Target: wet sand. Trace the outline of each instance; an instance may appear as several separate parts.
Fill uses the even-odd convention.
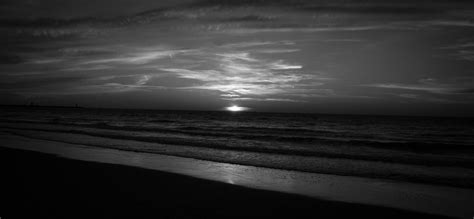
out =
[[[437,216],[381,207],[321,200],[295,195],[254,189],[223,183],[205,180],[176,174],[119,165],[72,160],[36,152],[0,148],[0,156],[2,171],[2,198],[4,203],[1,208],[2,218],[87,218],[96,217],[119,218],[203,218],[280,217],[295,218],[299,217],[338,218],[360,217],[367,218],[442,218]]]

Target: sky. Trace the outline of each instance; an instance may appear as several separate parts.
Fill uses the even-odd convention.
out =
[[[79,105],[89,107],[135,108],[193,110],[222,110],[229,106],[236,105],[252,111],[318,113],[421,115],[438,116],[474,116],[474,4],[468,1],[428,0],[368,0],[362,1],[346,0],[153,0],[3,0],[0,5],[0,100],[2,104]]]

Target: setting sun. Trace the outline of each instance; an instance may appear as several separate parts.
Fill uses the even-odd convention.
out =
[[[226,107],[226,110],[234,112],[243,111],[249,109],[245,107],[236,106],[238,105],[232,105],[234,106]]]

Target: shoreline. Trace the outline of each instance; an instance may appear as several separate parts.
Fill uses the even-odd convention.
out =
[[[8,194],[2,198],[9,201],[2,211],[2,217],[11,218],[30,216],[37,218],[55,218],[70,217],[74,218],[91,217],[146,218],[152,216],[167,218],[172,217],[186,218],[259,217],[301,217],[309,214],[324,218],[336,218],[360,216],[367,218],[396,218],[405,217],[428,218],[444,218],[440,216],[412,212],[388,208],[321,200],[295,195],[254,189],[164,172],[126,166],[73,160],[37,152],[9,149],[1,147],[0,152],[0,157],[4,174],[7,184],[1,194]]]
[[[298,153],[281,153],[281,151],[255,150],[234,145],[230,147],[223,145],[218,146],[202,143],[195,145],[184,142],[178,143],[165,134],[164,140],[156,136],[148,138],[143,137],[153,132],[129,132],[134,134],[128,137],[129,131],[122,131],[102,129],[74,128],[62,125],[40,125],[32,124],[28,125],[20,123],[2,127],[2,132],[31,139],[43,140],[83,146],[97,147],[139,153],[148,153],[224,163],[258,167],[310,173],[369,178],[377,180],[391,180],[438,186],[445,186],[469,189],[474,189],[474,172],[471,167],[472,159],[467,156],[459,156],[453,157],[427,153],[423,155],[412,152],[400,152],[386,148],[371,147],[366,153],[340,153],[342,149],[334,155],[328,146],[323,149],[316,150],[312,155],[310,151],[305,155]],[[345,146],[348,151],[352,148]],[[393,157],[391,153],[398,154]]]
[[[24,153],[35,153],[30,151],[52,154],[60,157],[69,159],[87,161],[89,166],[106,165],[120,165],[125,168],[153,169],[148,171],[171,174],[178,174],[184,177],[194,177],[193,180],[201,180],[206,182],[219,183],[229,186],[281,194],[306,198],[315,201],[329,200],[348,205],[365,206],[380,209],[405,209],[395,211],[422,212],[433,215],[443,215],[461,218],[471,218],[474,210],[470,208],[474,202],[474,191],[460,188],[435,186],[421,184],[405,183],[356,177],[337,176],[324,174],[313,174],[298,172],[205,161],[189,158],[183,158],[164,155],[141,153],[134,153],[111,149],[96,148],[87,146],[73,145],[51,141],[32,139],[9,135],[1,134],[3,140],[0,146],[16,149],[29,150]],[[32,155],[32,160],[13,160],[26,168],[37,163]],[[7,155],[3,166],[7,166],[10,159]],[[294,204],[288,203],[294,207],[299,207]],[[256,205],[263,204],[257,201]]]

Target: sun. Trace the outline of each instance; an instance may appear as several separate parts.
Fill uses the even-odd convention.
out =
[[[231,105],[233,106],[226,107],[226,110],[233,112],[237,112],[246,110],[249,109],[245,107],[241,107],[236,105]]]

